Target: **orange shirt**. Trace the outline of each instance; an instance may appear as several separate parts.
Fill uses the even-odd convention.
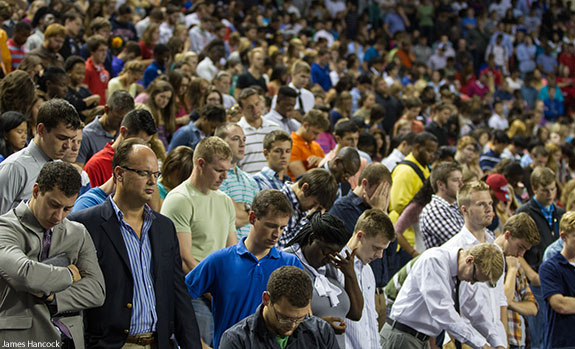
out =
[[[307,162],[308,158],[313,155],[318,156],[324,158],[324,153],[320,146],[317,142],[313,141],[310,143],[307,142],[300,136],[295,132],[292,132],[291,136],[293,142],[290,160],[290,162],[295,161],[302,161],[305,167],[306,171],[318,166],[309,166]],[[294,176],[288,168],[287,174],[294,180],[295,180]]]
[[[412,132],[419,133],[424,132],[424,125],[421,121],[417,120],[413,120],[411,125],[412,131]],[[400,118],[401,119],[405,120],[407,119],[405,115]]]

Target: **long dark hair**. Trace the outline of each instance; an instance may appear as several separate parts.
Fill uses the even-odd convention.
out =
[[[324,242],[331,243],[343,246],[348,242],[352,235],[346,228],[343,222],[339,218],[327,213],[323,214],[318,211],[316,211],[310,218],[308,223],[304,225],[300,232],[289,242],[287,246],[290,246],[297,243],[302,247],[307,245],[311,242],[310,238],[312,234]]]
[[[0,154],[5,158],[14,153],[14,149],[11,143],[10,143],[4,138],[10,131],[16,128],[24,122],[28,121],[25,115],[19,112],[13,111],[9,111],[0,115]]]

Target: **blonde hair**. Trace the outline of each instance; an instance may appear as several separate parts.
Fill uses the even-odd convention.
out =
[[[133,60],[128,62],[127,62],[124,66],[120,74],[118,75],[123,75],[129,71],[134,72],[144,72],[146,68],[146,65],[141,62],[142,61]]]
[[[471,198],[472,194],[478,192],[485,191],[489,192],[489,186],[485,182],[481,181],[475,181],[464,184],[457,193],[457,202],[459,207],[465,206],[469,206],[471,203]]]
[[[200,158],[204,159],[207,163],[211,163],[218,158],[225,160],[232,160],[232,152],[230,147],[225,141],[218,137],[213,136],[211,137],[207,137],[201,140],[195,148],[193,158],[194,166]]]
[[[481,273],[487,276],[489,279],[491,286],[496,285],[504,270],[504,257],[502,252],[497,245],[488,243],[481,243],[483,244],[476,245],[464,251],[464,256],[473,256],[475,264]]]
[[[256,53],[259,53],[265,57],[265,52],[263,48],[259,47],[253,49],[248,53],[248,57],[250,65],[253,63],[253,59]]]
[[[456,149],[458,151],[463,151],[467,146],[472,145],[476,147],[478,143],[477,142],[473,137],[469,136],[463,136],[465,137],[461,137],[457,142]]]
[[[564,214],[560,222],[560,232],[562,232],[566,235],[570,235],[575,233],[575,211],[569,211]]]
[[[508,133],[508,138],[512,138],[517,135],[526,136],[528,136],[527,131],[527,125],[521,120],[517,119],[512,122],[509,128]]]
[[[196,53],[192,51],[186,51],[188,52],[178,53],[175,56],[175,60],[176,62],[183,61],[187,62],[188,59],[194,57],[198,57],[197,53]]]
[[[310,74],[311,73],[311,69],[309,64],[304,61],[300,60],[294,62],[290,69],[292,75],[296,75],[302,73]]]

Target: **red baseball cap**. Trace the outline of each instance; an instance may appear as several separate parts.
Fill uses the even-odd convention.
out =
[[[509,201],[510,199],[509,191],[508,182],[504,176],[500,174],[492,174],[487,177],[486,183],[494,193],[498,200],[505,202]]]

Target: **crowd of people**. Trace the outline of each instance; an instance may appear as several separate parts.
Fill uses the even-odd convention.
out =
[[[230,2],[167,0],[0,0],[0,339],[5,347],[56,346],[66,348],[409,348],[575,348],[575,12],[571,2],[498,0],[479,1],[415,0],[234,0]]]

